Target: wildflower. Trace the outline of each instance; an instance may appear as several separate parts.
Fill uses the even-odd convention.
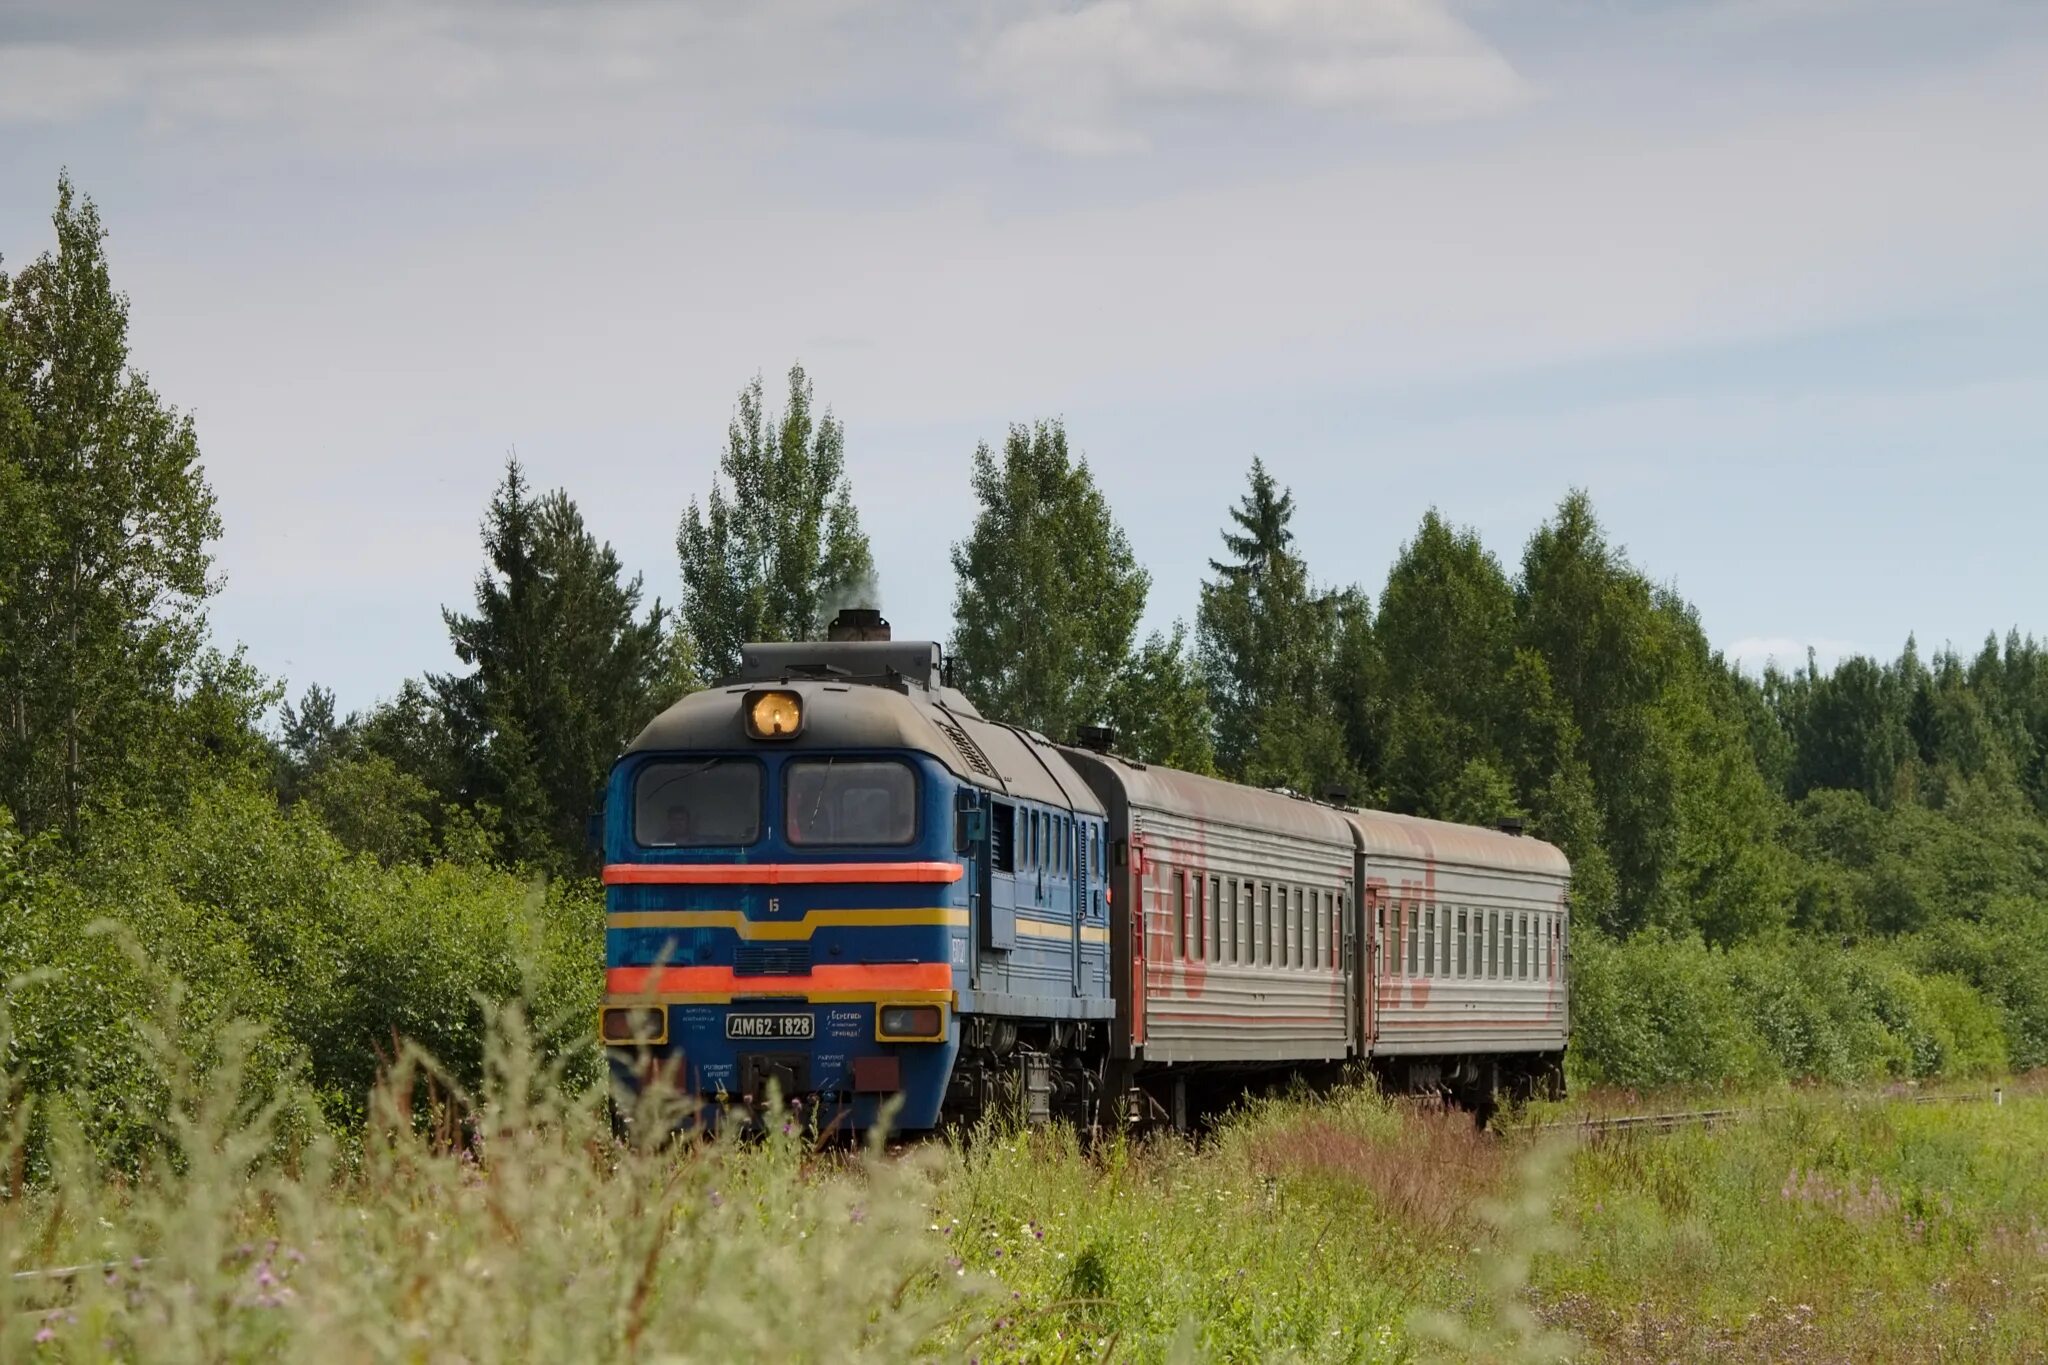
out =
[[[722,1207],[723,1200],[719,1192],[715,1189],[709,1192],[708,1201],[711,1207],[716,1208]]]
[[[861,1224],[866,1221],[867,1213],[863,1205],[855,1204],[849,1210],[849,1221],[854,1224]]]
[[[39,1345],[46,1344],[54,1340],[56,1335],[53,1328],[45,1326],[36,1333],[33,1339],[35,1343]]]

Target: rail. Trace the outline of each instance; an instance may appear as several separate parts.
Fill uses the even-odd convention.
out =
[[[1668,1133],[1695,1127],[1708,1127],[1785,1111],[1790,1105],[1768,1105],[1654,1113],[1593,1116],[1514,1126],[1511,1131],[1531,1133],[1577,1133],[1596,1135],[1618,1132]],[[1922,1104],[1987,1102],[2002,1106],[2004,1090],[2002,1086],[1987,1091],[1922,1094],[1872,1094],[1866,1097],[1884,1103]]]

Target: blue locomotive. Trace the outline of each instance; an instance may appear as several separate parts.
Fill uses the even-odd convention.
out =
[[[1367,1065],[1391,1088],[1436,1091],[1488,1113],[1497,1095],[1558,1088],[1567,1039],[1568,865],[1558,849],[1513,830],[1490,830],[1332,805],[1118,758],[1101,731],[1072,747],[983,716],[943,678],[937,644],[894,641],[878,612],[848,611],[819,643],[746,645],[736,677],[680,700],[648,725],[612,769],[603,821],[608,973],[599,1029],[623,1092],[665,1075],[706,1121],[757,1107],[773,1087],[823,1128],[921,1130],[999,1109],[1029,1122],[1157,1118],[1181,1126],[1266,1079]]]
[[[1106,1029],[1112,1018],[1103,810],[1083,781],[1049,762],[1044,738],[987,720],[941,678],[938,645],[892,641],[878,612],[843,612],[824,643],[747,645],[735,679],[685,698],[651,722],[614,767],[606,795],[607,979],[601,1026],[616,1078],[632,1087],[663,1068],[710,1113],[760,1104],[772,1083],[827,1127],[868,1128],[893,1099],[897,1128],[930,1129],[947,1113],[973,1114],[1009,1096],[1044,1117],[1090,1118],[1099,1096]]]

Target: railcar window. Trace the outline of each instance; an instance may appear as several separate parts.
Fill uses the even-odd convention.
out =
[[[1530,973],[1530,952],[1529,915],[1523,914],[1518,917],[1518,977],[1527,980]]]
[[[1208,930],[1204,892],[1205,884],[1201,874],[1197,871],[1193,876],[1193,930],[1195,941],[1193,956],[1195,960],[1204,961],[1208,960]]]
[[[1298,968],[1305,965],[1304,924],[1305,890],[1297,885],[1293,890],[1292,912],[1289,937],[1290,965]]]
[[[1406,930],[1407,944],[1407,974],[1412,977],[1419,973],[1419,935],[1420,913],[1419,903],[1411,901],[1409,905]]]
[[[1175,876],[1175,935],[1178,954],[1183,959],[1188,958],[1189,946],[1187,906],[1188,889],[1186,872],[1177,870]]]
[[[903,845],[914,841],[917,824],[917,785],[915,773],[907,764],[891,760],[825,760],[795,760],[784,769],[787,834],[792,845]]]
[[[1258,916],[1256,884],[1246,879],[1243,883],[1242,920],[1240,928],[1240,962],[1246,965],[1256,965],[1258,949],[1257,920]]]
[[[1227,911],[1223,910],[1219,900],[1219,912],[1224,914],[1223,924],[1224,938],[1222,951],[1224,961],[1233,962],[1237,961],[1238,945],[1237,911],[1238,884],[1234,878],[1228,882],[1229,895]]]
[[[1424,929],[1422,949],[1422,968],[1424,976],[1433,976],[1437,974],[1436,952],[1437,944],[1437,910],[1433,903],[1426,907],[1424,915]]]
[[[1499,915],[1497,911],[1488,911],[1488,943],[1487,976],[1492,977],[1499,977]]]
[[[1208,905],[1203,906],[1204,922],[1208,927],[1208,961],[1217,962],[1223,958],[1223,878],[1211,877],[1208,881]]]
[[[759,763],[749,758],[653,762],[641,769],[634,786],[634,838],[642,847],[728,847],[752,845],[760,836],[764,773]]]
[[[1457,975],[1462,978],[1468,975],[1469,912],[1461,907],[1457,913]]]
[[[1321,966],[1321,946],[1323,929],[1320,888],[1310,888],[1307,893],[1307,910],[1304,949],[1308,966]]]

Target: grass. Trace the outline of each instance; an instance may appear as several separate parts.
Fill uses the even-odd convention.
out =
[[[0,1158],[16,1151],[36,1105],[50,1132],[48,1178],[28,1183],[0,1162],[0,1360],[1040,1360],[2041,1359],[2048,1298],[2048,1096],[2039,1084],[2009,1089],[2005,1103],[1904,1105],[1840,1093],[1776,1094],[1756,1117],[1711,1130],[1568,1140],[1477,1136],[1464,1119],[1389,1103],[1367,1090],[1254,1102],[1199,1146],[1168,1139],[1112,1141],[1085,1155],[1066,1131],[998,1132],[898,1151],[822,1152],[778,1122],[759,1142],[685,1141],[646,1151],[611,1140],[598,1102],[542,1058],[516,1013],[497,1020],[482,1093],[468,1095],[417,1053],[406,1053],[374,1095],[364,1131],[332,1134],[298,1093],[251,1094],[240,1061],[251,1040],[231,1033],[203,1069],[190,1063],[172,1012],[138,1039],[170,1098],[139,1172],[101,1166],[62,1098],[0,1093]],[[14,1278],[51,1265],[86,1268],[65,1277]]]

